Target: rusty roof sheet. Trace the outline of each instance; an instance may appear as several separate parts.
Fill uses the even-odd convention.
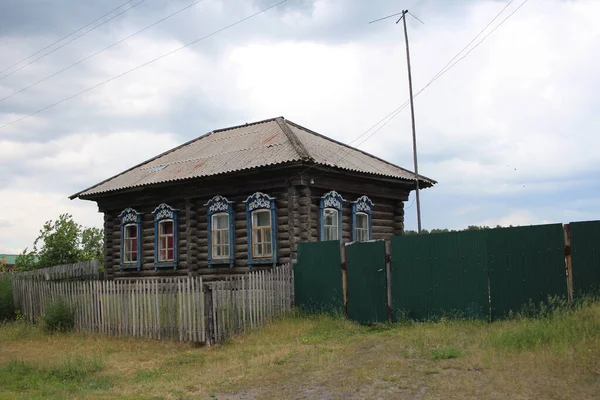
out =
[[[414,181],[413,173],[366,153],[311,131],[280,117],[254,123],[214,131],[166,152],[74,195],[69,198],[85,197],[97,194],[153,184],[210,176],[292,162],[306,161],[341,169]],[[429,186],[436,182],[421,176],[420,179]]]

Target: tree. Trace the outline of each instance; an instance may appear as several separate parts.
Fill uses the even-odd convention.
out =
[[[37,263],[38,257],[35,251],[28,252],[26,247],[21,254],[16,257],[15,264],[15,270],[20,271],[26,271],[35,269],[37,267]]]
[[[82,253],[81,258],[84,260],[92,260],[97,259],[103,264],[104,253],[103,230],[99,228],[90,227],[83,229],[81,236],[81,241]]]
[[[51,220],[44,223],[39,235],[34,242],[33,250],[28,253],[26,248],[17,258],[15,267],[19,270],[26,270],[49,267],[96,259],[103,261],[103,230],[98,228],[85,228],[75,222],[70,214],[61,214],[55,222]]]

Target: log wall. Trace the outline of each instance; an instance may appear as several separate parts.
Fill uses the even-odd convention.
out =
[[[274,174],[270,180],[249,179],[245,181],[215,181],[215,185],[181,184],[166,188],[145,189],[138,192],[122,193],[98,200],[100,210],[104,212],[105,248],[105,268],[107,278],[120,278],[187,275],[192,276],[201,275],[207,282],[227,276],[247,273],[248,245],[248,233],[244,200],[258,190],[275,198],[277,234],[277,264],[296,261],[297,243],[320,240],[320,198],[330,190],[337,190],[345,200],[342,213],[342,234],[344,242],[350,242],[352,237],[352,202],[366,194],[374,203],[372,218],[373,239],[388,239],[392,236],[402,234],[404,225],[404,202],[408,197],[408,191],[402,188],[382,184],[379,192],[376,185],[341,180],[322,174],[315,178],[321,185],[312,185],[312,179],[297,178],[293,181]],[[208,224],[205,203],[217,193],[234,202],[234,268],[227,264],[208,266]],[[154,271],[154,224],[152,212],[162,201],[178,210],[178,240],[179,260],[177,269],[161,269]],[[142,267],[140,272],[133,270],[120,271],[120,251],[121,235],[119,215],[126,207],[132,207],[142,214]],[[269,269],[270,265],[255,265],[254,269],[260,270]]]

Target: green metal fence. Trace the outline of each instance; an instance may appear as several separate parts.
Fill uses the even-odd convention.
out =
[[[347,306],[347,313],[349,318],[357,322],[366,323],[384,322],[388,320],[386,273],[386,253],[384,241],[364,242],[358,242],[352,243],[346,246]]]
[[[589,294],[592,293],[596,294],[600,293],[600,221],[582,222],[570,223],[571,246],[573,291],[575,295]]]
[[[341,250],[339,241],[328,241],[324,242],[298,243],[298,261],[294,267],[295,302],[297,307],[304,310],[314,312],[343,312],[343,288],[341,268]]]
[[[489,319],[487,262],[485,234],[478,231],[393,237],[391,241],[392,267],[392,294],[394,315],[397,319],[401,315],[412,319],[423,320],[444,315],[457,315],[472,318]]]
[[[566,273],[564,232],[561,224],[395,237],[391,241],[391,273],[392,313],[396,318],[407,317],[418,320],[430,319],[446,315],[490,320],[500,319],[532,302],[538,305],[554,296],[568,297]],[[346,245],[347,314],[351,319],[366,323],[386,321],[388,316],[386,274],[386,250],[384,241],[366,242]],[[298,251],[299,261],[295,268],[296,302],[298,306],[313,310],[343,310],[343,289],[339,241],[334,242],[300,243]],[[600,221],[570,223],[572,258],[573,287],[576,294],[600,291]]]
[[[564,232],[561,224],[495,229],[484,231],[487,238],[487,251],[491,293],[492,319],[497,319],[505,316],[511,311],[519,311],[523,305],[531,301],[537,304],[547,300],[549,296],[567,296],[567,287],[564,248]]]

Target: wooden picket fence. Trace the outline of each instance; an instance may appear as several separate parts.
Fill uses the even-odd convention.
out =
[[[76,280],[91,279],[100,279],[100,264],[98,260],[91,260],[76,263],[56,266],[29,271],[14,273],[14,277],[21,279],[25,279],[47,281]]]
[[[113,336],[128,336],[198,342],[210,344],[219,342],[231,335],[262,326],[270,319],[291,309],[293,302],[293,271],[289,264],[269,271],[259,271],[217,282],[204,284],[201,277],[154,278],[101,281],[96,280],[55,282],[41,281],[34,279],[13,279],[13,293],[15,305],[29,321],[35,322],[44,315],[49,304],[61,297],[75,311],[75,326],[78,331],[93,332]]]
[[[220,281],[209,284],[210,297],[208,301],[208,308],[211,312],[208,317],[212,329],[210,333],[216,342],[220,341],[235,334],[262,326],[270,319],[292,309],[294,295],[293,270],[289,265],[268,271],[262,271],[253,273],[240,277],[229,278],[224,281]]]

